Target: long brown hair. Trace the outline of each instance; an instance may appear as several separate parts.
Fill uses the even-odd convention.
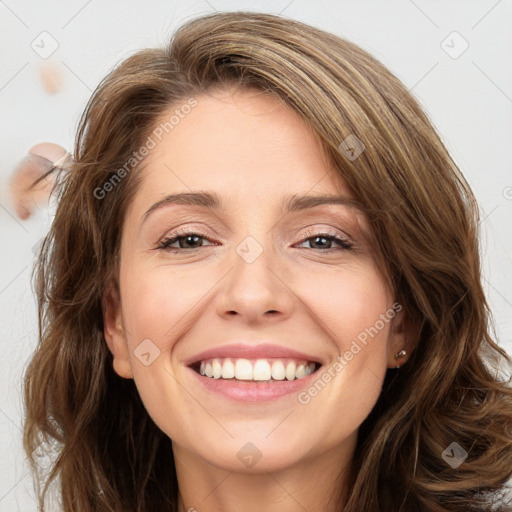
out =
[[[58,179],[56,218],[41,248],[34,276],[39,310],[39,344],[26,370],[24,448],[33,465],[41,510],[52,483],[59,482],[63,511],[177,511],[178,488],[170,439],[153,423],[140,399],[133,381],[121,378],[112,369],[112,358],[103,335],[102,298],[108,286],[117,286],[117,262],[124,212],[137,187],[137,165],[126,167],[163,112],[210,89],[231,83],[259,88],[280,98],[312,129],[355,198],[367,209],[379,254],[390,277],[397,301],[404,306],[416,339],[416,349],[401,370],[388,370],[381,396],[360,429],[345,512],[376,511],[457,511],[512,510],[505,502],[504,485],[512,476],[512,392],[509,377],[498,372],[500,364],[512,361],[493,339],[491,315],[481,283],[478,234],[479,213],[473,193],[420,106],[399,80],[378,61],[353,43],[305,24],[269,14],[232,12],[201,16],[179,27],[167,47],[141,50],[118,65],[97,87],[82,116],[75,141],[73,166]],[[467,460],[453,469],[441,454],[455,442],[467,451]],[[351,135],[366,146],[358,158],[351,158],[339,146]],[[33,450],[55,444],[52,464],[38,464]]]

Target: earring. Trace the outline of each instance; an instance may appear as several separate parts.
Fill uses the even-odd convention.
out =
[[[398,352],[398,353],[395,354],[395,359],[400,359],[404,358],[407,354],[407,353],[405,349],[403,349]],[[400,368],[400,365],[398,365],[394,368]]]

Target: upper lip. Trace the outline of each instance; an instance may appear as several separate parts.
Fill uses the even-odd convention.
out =
[[[185,364],[189,366],[204,360],[214,358],[239,358],[254,359],[277,358],[291,358],[299,360],[304,360],[321,364],[321,362],[318,357],[289,348],[274,344],[263,343],[265,344],[250,345],[237,343],[235,344],[228,344],[210,349],[204,351],[190,358]]]

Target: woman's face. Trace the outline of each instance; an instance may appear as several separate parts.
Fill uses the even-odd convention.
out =
[[[233,471],[273,471],[327,454],[350,453],[355,445],[357,430],[378,399],[387,366],[394,366],[394,354],[403,348],[402,315],[376,265],[370,242],[370,227],[361,212],[347,202],[316,202],[303,197],[352,197],[343,182],[332,172],[321,148],[304,123],[274,97],[247,89],[199,95],[193,108],[172,107],[160,120],[164,124],[178,110],[180,114],[166,130],[157,122],[141,174],[142,181],[125,215],[120,256],[120,304],[112,291],[106,300],[105,337],[114,356],[114,367],[119,376],[133,378],[146,408],[155,423],[173,440],[174,447],[221,468]]]

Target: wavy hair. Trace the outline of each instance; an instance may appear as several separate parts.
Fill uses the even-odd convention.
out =
[[[163,111],[209,90],[231,84],[257,88],[279,98],[310,127],[355,198],[365,207],[376,241],[376,247],[399,303],[404,305],[417,347],[401,370],[389,369],[376,405],[360,427],[345,512],[376,511],[512,511],[504,492],[512,474],[512,390],[508,373],[512,360],[495,340],[491,314],[481,282],[477,204],[472,191],[418,102],[384,65],[353,43],[303,23],[267,13],[225,12],[190,19],[175,32],[166,47],[140,50],[120,63],[99,83],[80,118],[71,168],[59,176],[55,191],[58,201],[54,222],[42,245],[34,271],[34,282],[38,303],[39,343],[24,373],[25,416],[23,444],[33,470],[41,511],[53,484],[58,484],[61,507],[66,512],[124,512],[177,511],[178,487],[170,439],[151,420],[132,381],[116,375],[103,333],[102,298],[109,285],[117,286],[121,228],[126,208],[137,189],[137,165],[115,182],[114,189],[98,200],[98,192],[139,149]],[[467,460],[453,469],[441,455],[454,441],[467,451]],[[340,143],[354,134],[366,147],[356,160],[340,151]],[[52,447],[51,464],[41,464],[35,453]]]

